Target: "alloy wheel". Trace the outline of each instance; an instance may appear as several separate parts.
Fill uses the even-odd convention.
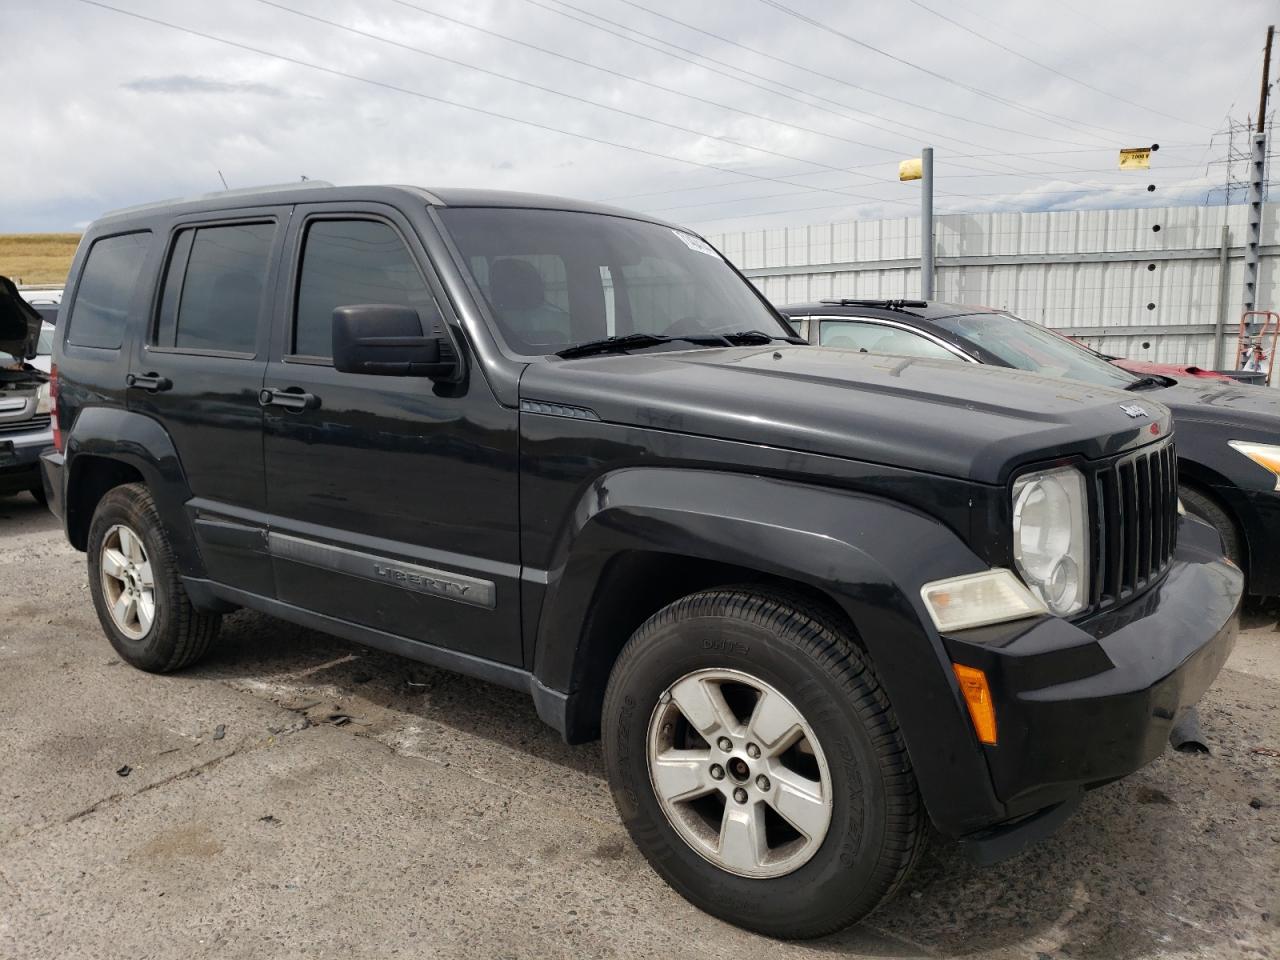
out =
[[[770,684],[741,671],[709,669],[688,673],[665,691],[652,715],[647,740],[651,784],[672,827],[700,856],[730,873],[747,877],[777,877],[793,872],[814,856],[828,833],[832,812],[831,780],[825,757],[813,729],[793,704]]]
[[[101,582],[104,599],[113,622],[119,631],[131,640],[141,640],[148,634],[154,622],[156,611],[154,574],[142,538],[127,525],[118,524],[111,527],[103,538],[100,559]]]

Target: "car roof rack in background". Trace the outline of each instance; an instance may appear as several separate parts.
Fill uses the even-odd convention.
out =
[[[829,305],[875,307],[897,310],[909,308],[923,308],[928,306],[927,302],[923,300],[891,299],[849,299],[822,299],[821,303]]]
[[[102,214],[103,218],[110,217],[178,204],[243,195],[254,195],[301,190],[312,188],[329,188],[334,185],[330,182],[321,180],[310,179],[303,181],[271,184],[211,192],[194,196],[171,198],[112,210]]]

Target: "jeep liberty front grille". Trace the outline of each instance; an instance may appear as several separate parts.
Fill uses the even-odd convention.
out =
[[[1176,453],[1171,439],[1112,460],[1093,472],[1094,564],[1091,586],[1091,609],[1104,609],[1126,600],[1154,584],[1168,569],[1176,546],[1178,487]]]

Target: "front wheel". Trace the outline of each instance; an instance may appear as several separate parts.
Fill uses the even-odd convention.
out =
[[[804,598],[746,587],[698,593],[675,602],[647,621],[630,640],[612,671],[604,706],[605,755],[613,794],[626,827],[655,870],[693,904],[730,922],[774,937],[818,937],[860,920],[901,885],[923,846],[923,808],[894,714],[868,662],[839,620]]]

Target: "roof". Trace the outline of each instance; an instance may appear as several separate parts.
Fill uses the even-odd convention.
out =
[[[495,207],[560,210],[606,214],[663,223],[667,222],[626,210],[593,202],[541,194],[467,188],[428,188],[406,185],[368,185],[336,186],[324,181],[309,181],[214,192],[188,198],[174,198],[116,210],[104,214],[96,223],[142,219],[153,216],[204,212],[270,205],[287,205],[296,203],[406,201],[441,207]]]
[[[803,304],[786,305],[778,308],[784,315],[795,316],[821,315],[830,316],[906,316],[926,320],[937,320],[947,317],[996,312],[991,307],[950,303],[941,301],[861,299],[825,300]]]

